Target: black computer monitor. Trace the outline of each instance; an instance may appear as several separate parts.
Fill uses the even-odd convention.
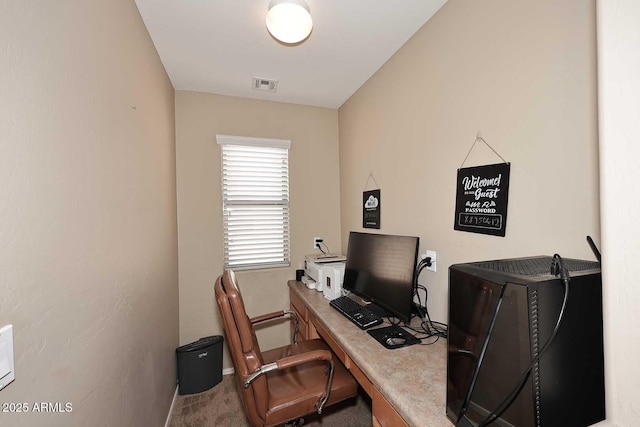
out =
[[[414,287],[414,279],[417,261],[419,242],[419,237],[350,232],[344,278],[343,288],[383,308],[395,316],[406,321],[411,317]]]

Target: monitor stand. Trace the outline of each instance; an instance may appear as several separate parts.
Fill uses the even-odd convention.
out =
[[[377,315],[384,318],[389,317],[396,317],[392,313],[388,311],[384,308],[374,303],[369,303],[369,304],[365,306],[372,312]]]
[[[350,292],[347,296],[354,301],[360,305],[365,307],[375,314],[381,317],[395,317],[393,314],[382,307],[365,298]]]

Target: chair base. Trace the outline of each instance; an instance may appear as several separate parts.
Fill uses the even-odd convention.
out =
[[[283,425],[286,427],[299,427],[303,425],[304,423],[304,418],[300,417],[300,418],[288,422]]]

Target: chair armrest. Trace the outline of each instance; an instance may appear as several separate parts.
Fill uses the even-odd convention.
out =
[[[318,414],[321,414],[323,408],[329,397],[332,385],[334,369],[334,366],[331,352],[328,350],[315,350],[298,355],[286,357],[260,367],[252,374],[246,376],[243,382],[244,388],[246,388],[259,377],[269,372],[277,370],[282,370],[306,363],[318,361],[326,361],[329,367],[329,373],[325,390],[323,394],[316,405]]]
[[[283,317],[285,314],[284,310],[281,310],[276,312],[265,314],[251,318],[250,317],[250,321],[253,325],[254,324],[280,317]]]
[[[288,314],[292,316],[295,320],[295,324],[294,331],[292,339],[292,343],[296,345],[299,331],[299,320],[298,315],[294,311],[286,310],[282,310],[275,312],[254,317],[250,319],[251,324],[254,324],[284,316]]]
[[[280,359],[275,362],[279,370],[283,369],[287,369],[301,364],[310,362],[315,361],[323,361],[332,362],[332,353],[328,350],[314,350],[305,353],[293,356],[290,356]]]

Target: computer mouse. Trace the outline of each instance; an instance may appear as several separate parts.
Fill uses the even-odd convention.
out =
[[[404,344],[406,342],[406,338],[405,338],[401,336],[397,335],[395,336],[390,336],[385,339],[385,343],[390,346],[396,346]]]

